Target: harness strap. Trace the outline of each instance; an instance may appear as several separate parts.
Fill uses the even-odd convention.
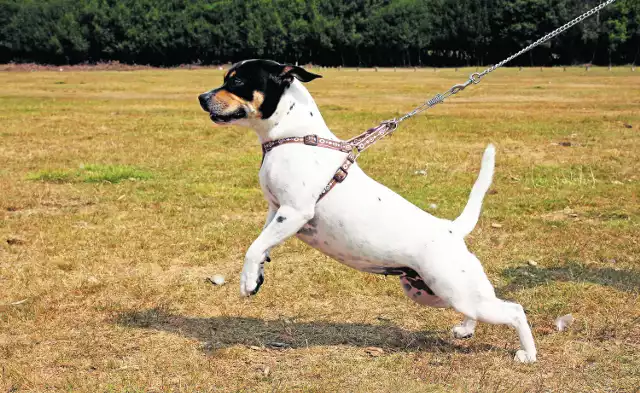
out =
[[[262,144],[262,149],[263,153],[261,166],[264,161],[266,154],[276,147],[286,144],[295,143],[341,151],[349,154],[337,170],[332,178],[322,191],[318,198],[317,203],[332,189],[339,183],[343,182],[347,176],[349,168],[353,165],[360,154],[378,140],[391,133],[398,127],[396,121],[388,121],[382,123],[347,141],[338,141],[324,138],[320,138],[314,134],[301,137],[290,137],[275,140]]]
[[[303,137],[291,137],[279,139],[267,142],[262,145],[263,153],[267,153],[274,148],[284,144],[295,143],[302,143],[311,146],[315,146],[346,152],[350,152],[353,150],[353,146],[350,142],[338,141],[324,138],[320,138],[314,134],[312,135],[307,135]]]
[[[349,167],[356,161],[356,155],[352,152],[350,152],[346,159],[343,162],[327,185],[320,194],[316,203],[318,203],[335,185],[344,181],[348,174]]]
[[[296,143],[311,146],[325,148],[339,151],[349,153],[330,181],[322,191],[318,198],[318,202],[337,184],[342,182],[347,177],[349,168],[356,161],[357,155],[353,152],[354,145],[348,141],[337,141],[324,138],[319,138],[317,135],[313,134],[302,137],[292,137],[284,138],[264,143],[262,147],[263,154],[262,159],[262,164],[267,153],[276,147],[286,144]]]
[[[394,120],[389,120],[383,122],[377,126],[369,129],[363,133],[347,141],[347,143],[351,143],[355,145],[358,155],[368,148],[374,143],[386,136],[390,134],[397,129],[398,123]]]

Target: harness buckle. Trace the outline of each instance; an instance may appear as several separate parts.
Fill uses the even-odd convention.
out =
[[[348,159],[352,164],[355,163],[357,157],[356,156],[354,152],[352,150],[347,157],[347,161]]]
[[[339,183],[343,182],[346,177],[347,177],[348,173],[343,167],[340,167],[336,172],[334,175],[333,179],[337,182]]]
[[[303,141],[304,144],[306,145],[313,146],[317,146],[318,144],[318,136],[314,134],[310,135],[308,135],[304,136]]]

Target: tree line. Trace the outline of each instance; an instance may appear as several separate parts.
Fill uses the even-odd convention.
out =
[[[255,0],[0,0],[0,62],[34,62],[52,64],[69,64],[117,61],[124,63],[169,66],[181,64],[219,64],[247,58],[262,57],[293,63],[311,63],[329,66],[471,66],[493,64],[524,47],[550,31],[598,4],[601,0]],[[640,47],[640,0],[619,0],[613,5],[516,61],[514,65],[629,64],[638,61]]]

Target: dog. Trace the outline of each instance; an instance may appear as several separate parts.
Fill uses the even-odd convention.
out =
[[[521,349],[516,352],[514,360],[524,363],[535,363],[537,351],[522,305],[498,299],[477,257],[467,249],[464,239],[476,226],[481,210],[483,199],[491,184],[495,162],[495,148],[490,143],[484,153],[478,178],[472,188],[468,202],[460,216],[453,221],[435,217],[420,209],[383,185],[370,178],[354,163],[349,169],[348,176],[319,201],[319,197],[347,156],[347,152],[292,142],[265,152],[259,174],[260,185],[268,204],[266,222],[261,233],[249,247],[245,257],[240,283],[241,296],[255,295],[264,281],[264,265],[272,248],[293,236],[344,264],[364,272],[399,276],[401,286],[408,297],[420,304],[433,307],[451,307],[464,315],[463,321],[452,329],[455,338],[467,338],[473,335],[477,321],[510,325],[518,331]],[[262,144],[286,138],[314,135],[327,141],[340,141],[326,125],[314,100],[303,84],[322,77],[297,66],[281,64],[272,60],[252,59],[236,63],[225,74],[222,86],[199,95],[200,105],[214,123],[221,125],[233,124],[253,128]]]

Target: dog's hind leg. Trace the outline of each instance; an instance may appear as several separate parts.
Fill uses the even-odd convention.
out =
[[[431,253],[430,257],[440,262],[436,264],[426,264],[419,272],[436,296],[444,300],[457,311],[465,315],[465,320],[459,325],[454,328],[454,335],[467,336],[473,331],[477,321],[495,324],[505,324],[514,327],[518,333],[521,349],[516,352],[515,360],[525,363],[535,362],[537,354],[533,337],[522,306],[518,304],[504,301],[496,297],[494,289],[483,270],[478,259],[468,251],[456,252],[450,248]]]
[[[475,320],[493,324],[504,324],[514,327],[518,333],[521,349],[517,351],[514,360],[524,363],[531,363],[536,361],[536,350],[534,340],[523,309],[520,304],[504,301],[495,297],[492,286],[489,290],[483,290],[483,288],[490,285],[485,275],[481,280],[486,280],[481,285],[450,300],[453,308],[465,315],[465,319],[462,323],[454,328],[454,335],[472,333],[476,323]]]
[[[517,351],[514,360],[524,363],[531,363],[536,361],[536,354],[537,354],[533,337],[523,309],[520,304],[508,302],[495,298],[493,299],[483,299],[479,304],[475,305],[475,315],[479,321],[495,324],[506,324],[512,326],[517,330],[520,341],[521,349]]]

